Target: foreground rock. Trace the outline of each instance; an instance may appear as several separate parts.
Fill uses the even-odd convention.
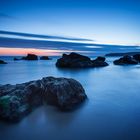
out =
[[[0,64],[6,64],[8,63],[2,60],[0,60]]]
[[[45,91],[45,99],[49,105],[55,105],[59,107],[60,109],[65,110],[73,109],[76,105],[82,102],[86,99],[86,96],[85,91],[82,86],[79,82],[73,79],[59,78],[54,78],[50,77],[52,78],[44,79],[45,84],[46,83],[47,83],[47,87]]]
[[[113,63],[116,65],[123,65],[134,64],[138,64],[138,62],[132,57],[127,55],[122,57],[121,58],[114,61]]]
[[[84,90],[81,84],[77,81],[73,79],[62,78],[46,77],[41,80],[33,81],[21,84],[13,85],[8,84],[6,85],[0,86],[0,119],[4,119],[5,120],[14,122],[18,121],[37,107],[43,104],[43,102],[46,102],[47,104],[54,105],[60,108],[65,110],[72,109],[85,100],[87,96],[86,95]]]
[[[22,60],[38,60],[38,56],[34,54],[27,54],[27,56],[26,57],[22,57]]]
[[[85,56],[75,53],[70,53],[69,55],[65,54],[63,54],[62,58],[58,59],[56,63],[56,66],[59,67],[74,68],[79,68],[94,67],[100,67],[109,65],[105,62],[105,58],[101,57],[98,58],[94,60],[91,60],[89,57]]]
[[[47,56],[42,56],[41,55],[40,60],[52,60]]]

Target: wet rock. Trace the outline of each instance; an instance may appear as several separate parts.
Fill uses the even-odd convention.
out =
[[[6,64],[8,63],[2,60],[0,60],[0,64]]]
[[[5,121],[17,122],[19,121],[37,107],[41,105],[45,102],[50,105],[54,105],[63,110],[73,109],[75,107],[83,101],[87,97],[83,88],[81,84],[77,81],[73,79],[62,78],[46,77],[41,80],[31,81],[26,83],[14,85],[6,84],[8,85],[0,85],[0,119],[7,120]]]
[[[133,57],[127,55],[122,57],[121,58],[114,61],[113,63],[116,65],[123,65],[134,64],[138,64],[138,62],[134,59],[133,58]]]
[[[5,120],[10,121],[16,122],[18,121],[33,110],[35,108],[43,103],[43,98],[41,94],[42,94],[43,89],[41,83],[41,81],[36,81],[34,82],[30,82],[22,84],[14,85],[8,85],[0,86],[0,118]]]
[[[104,57],[99,56],[99,58],[98,56],[95,60],[91,61],[93,62],[93,67],[102,67],[110,65],[106,62],[105,61],[106,58]]]
[[[95,67],[106,66],[105,60],[104,59],[106,58],[100,57],[93,61],[89,58],[90,57],[85,56],[75,53],[70,53],[69,55],[65,54],[63,54],[62,58],[58,59],[56,63],[56,66],[59,67],[74,68],[80,68]]]
[[[22,60],[38,60],[38,56],[34,54],[27,54],[27,56],[26,57],[22,57]]]
[[[47,86],[47,87],[45,91],[45,99],[48,104],[58,106],[60,109],[65,110],[70,110],[74,108],[75,106],[84,101],[87,97],[85,93],[85,91],[82,86],[79,82],[73,79],[61,78],[55,78],[51,77],[48,79]]]
[[[42,56],[41,55],[40,60],[52,60],[47,56]]]

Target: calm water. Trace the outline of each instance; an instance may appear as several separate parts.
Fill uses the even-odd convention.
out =
[[[140,65],[132,66],[115,66],[111,63],[113,58],[108,58],[110,66],[103,68],[87,69],[79,70],[59,69],[55,67],[55,63],[56,59],[48,61],[35,61],[31,62],[23,61],[14,61],[10,58],[5,58],[10,63],[6,65],[0,65],[0,84],[6,84],[8,83],[13,84],[20,83],[32,80],[40,79],[45,76],[70,77],[75,79],[81,82],[86,91],[88,97],[88,101],[80,108],[75,111],[71,112],[61,112],[54,107],[49,106],[41,107],[37,109],[28,116],[23,119],[20,123],[16,124],[8,124],[0,122],[0,139],[3,140],[12,140],[10,139],[19,140],[26,139],[34,140],[38,139],[43,140],[54,140],[58,139],[63,140],[140,140]]]

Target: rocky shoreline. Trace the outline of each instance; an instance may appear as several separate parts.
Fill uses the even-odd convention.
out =
[[[87,96],[84,89],[81,84],[77,81],[73,79],[63,78],[45,77],[40,80],[32,81],[26,83],[14,85],[6,84],[8,85],[0,85],[0,119],[3,120],[13,122],[17,122],[19,121],[33,110],[39,106],[44,104],[44,103],[58,107],[61,110],[65,111],[74,109],[75,107],[84,101],[87,97]]]

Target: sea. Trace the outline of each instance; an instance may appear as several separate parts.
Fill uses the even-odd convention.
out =
[[[0,121],[0,140],[140,140],[140,65],[119,66],[113,65],[113,60],[118,59],[115,57],[107,57],[106,61],[109,63],[109,66],[100,68],[72,69],[62,69],[55,66],[58,57],[52,57],[52,60],[24,61],[25,60],[18,61],[14,61],[13,57],[9,57],[1,56],[0,59],[5,60],[9,64],[0,65],[0,85],[9,84],[17,84],[35,80],[41,79],[48,76],[60,77],[73,78],[77,80],[81,83],[85,90],[88,97],[87,101],[80,107],[73,111],[67,112],[63,112],[57,109],[56,107],[47,105],[38,108],[31,113],[23,119],[18,123],[8,123]]]

